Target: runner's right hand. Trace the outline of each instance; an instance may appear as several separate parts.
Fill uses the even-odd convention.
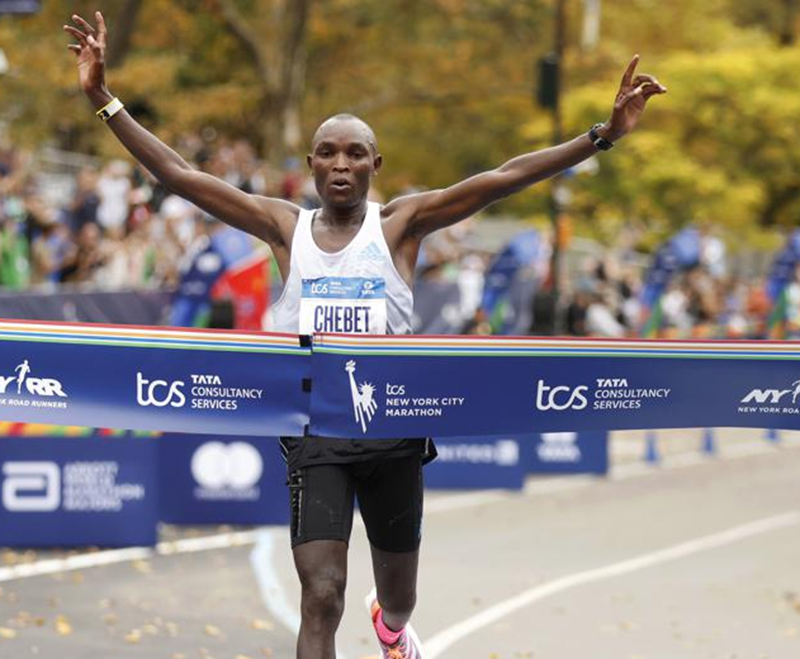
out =
[[[80,87],[88,96],[95,92],[102,92],[105,88],[105,54],[107,39],[107,28],[102,14],[98,11],[95,15],[97,29],[77,14],[72,15],[72,20],[78,27],[65,24],[63,29],[74,37],[79,42],[68,46],[77,56]]]

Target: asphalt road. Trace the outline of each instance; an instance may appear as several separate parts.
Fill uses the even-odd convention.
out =
[[[524,493],[431,494],[427,500],[419,600],[413,623],[426,644],[427,658],[502,659],[677,659],[797,659],[800,651],[800,444],[793,434],[775,448],[752,433],[732,433],[719,443],[719,454],[710,458],[699,452],[699,434],[675,433],[663,445],[664,460],[656,467],[642,463],[642,438],[632,432],[614,437],[614,468],[610,477],[531,478]],[[217,530],[216,550],[209,541],[162,545],[157,552],[79,557],[84,566],[66,571],[42,563],[49,555],[5,551],[0,557],[0,658],[44,657],[48,659],[235,659],[294,656],[294,627],[297,623],[298,595],[285,529],[264,529],[237,535]],[[338,641],[340,659],[359,659],[378,656],[362,600],[371,587],[369,555],[362,528],[357,525],[352,542],[347,606]],[[19,563],[41,570],[37,577],[9,573]],[[92,567],[104,557],[120,561]]]

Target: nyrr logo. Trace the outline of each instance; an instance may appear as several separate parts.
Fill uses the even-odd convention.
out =
[[[588,404],[588,400],[585,395],[588,391],[588,386],[582,385],[572,388],[565,386],[547,386],[543,380],[538,380],[536,394],[536,409],[543,411],[581,410],[586,408]]]
[[[352,400],[356,422],[361,426],[363,433],[366,433],[367,425],[372,419],[377,409],[377,401],[374,400],[375,389],[374,385],[364,382],[359,385],[357,384],[354,376],[356,365],[355,360],[351,360],[346,363],[345,368],[349,376]]]
[[[2,503],[4,508],[10,512],[50,512],[58,509],[61,502],[61,474],[58,464],[53,462],[37,461],[21,462],[7,462],[3,464],[2,471],[4,478],[2,489]]]
[[[148,380],[143,377],[142,373],[137,372],[137,380],[136,384],[137,392],[137,403],[141,406],[146,406],[165,407],[169,405],[176,408],[185,406],[186,399],[183,389],[185,382],[179,381],[168,382],[164,380]]]
[[[28,360],[26,358],[22,363],[16,366],[14,370],[17,375],[5,377],[0,375],[0,395],[11,393],[15,393],[18,395],[25,393],[35,396],[44,397],[62,397],[66,398],[67,394],[63,391],[63,387],[60,381],[52,378],[48,378],[30,377],[31,367]],[[12,384],[14,381],[16,386]]]

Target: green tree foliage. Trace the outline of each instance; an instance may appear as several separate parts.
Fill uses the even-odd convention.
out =
[[[324,117],[343,110],[359,114],[374,126],[386,162],[380,186],[390,196],[412,185],[439,187],[498,164],[519,153],[549,145],[553,131],[548,113],[535,105],[536,61],[553,46],[553,0],[308,0],[301,42],[289,40],[292,0],[116,0],[102,3],[113,32],[122,20],[128,34],[109,79],[114,91],[167,141],[211,127],[216,135],[250,138],[277,163],[287,151],[302,156],[311,133]],[[571,216],[602,236],[613,236],[622,221],[637,220],[659,235],[691,221],[716,221],[740,230],[793,224],[800,211],[798,136],[800,93],[794,84],[800,52],[794,41],[798,18],[797,0],[607,0],[602,3],[601,39],[596,49],[583,50],[580,41],[583,2],[568,0],[563,96],[565,134],[575,135],[607,117],[619,75],[633,52],[642,53],[642,69],[657,73],[670,90],[668,97],[655,99],[640,128],[610,153],[601,155],[598,175],[570,177]],[[89,15],[97,4],[82,0],[45,2],[39,17],[0,19],[0,41],[13,70],[1,79],[0,119],[11,123],[14,139],[34,146],[47,142],[90,153],[119,154],[119,147],[98,122],[77,88],[74,64],[59,28],[74,10]],[[527,216],[546,214],[549,187],[538,186],[498,206],[499,210]],[[294,61],[294,78],[285,73]],[[292,98],[295,106],[277,103]]]

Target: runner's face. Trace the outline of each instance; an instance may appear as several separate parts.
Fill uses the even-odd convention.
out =
[[[381,157],[376,153],[368,130],[365,125],[358,121],[343,120],[324,125],[317,134],[312,154],[308,156],[308,163],[314,177],[317,191],[325,204],[341,208],[353,207],[363,203],[369,191],[371,180],[381,164]]]

